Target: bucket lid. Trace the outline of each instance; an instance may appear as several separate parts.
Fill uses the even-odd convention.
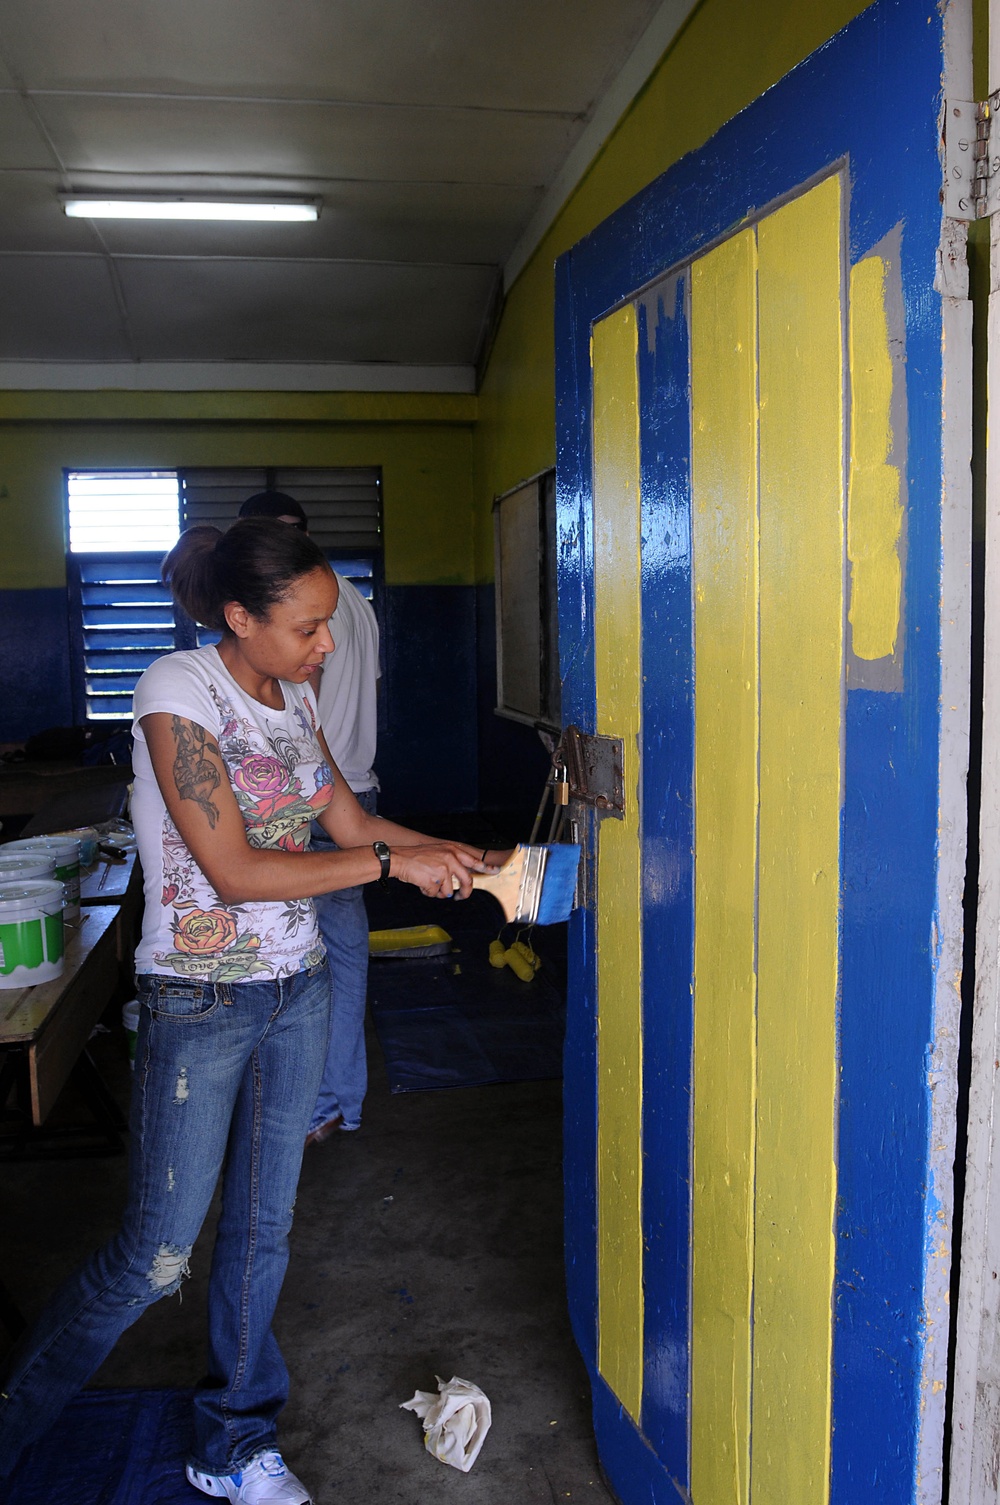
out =
[[[8,882],[0,879],[0,915],[8,914],[62,909],[63,887],[60,883],[43,879],[16,879]]]
[[[28,877],[37,875],[44,876],[46,872],[53,872],[57,862],[56,854],[42,850],[30,852],[7,853],[0,847],[0,876],[7,877],[21,873]]]
[[[41,835],[36,837],[22,838],[6,844],[5,850],[30,851],[49,851],[64,855],[73,851],[78,857],[81,843],[79,837],[62,835]]]

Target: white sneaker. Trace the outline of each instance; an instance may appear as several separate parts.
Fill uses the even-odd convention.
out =
[[[311,1496],[299,1479],[287,1469],[281,1456],[277,1451],[269,1450],[257,1456],[240,1472],[229,1475],[214,1475],[195,1470],[190,1465],[186,1467],[186,1477],[193,1486],[207,1495],[225,1498],[240,1505],[311,1505]]]

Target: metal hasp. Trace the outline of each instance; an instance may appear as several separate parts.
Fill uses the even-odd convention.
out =
[[[577,726],[569,726],[563,732],[559,748],[554,756],[554,764],[565,766],[570,798],[590,807],[603,814],[624,818],[624,747],[622,739],[601,735],[584,733]]]
[[[992,123],[1000,107],[1000,91],[985,101],[946,100],[944,108],[943,123],[944,158],[944,212],[949,218],[968,221],[991,215],[1000,205],[1000,152],[992,137]]]

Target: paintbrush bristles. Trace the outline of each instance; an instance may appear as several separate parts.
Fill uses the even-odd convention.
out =
[[[577,879],[581,850],[578,844],[563,843],[547,846],[547,860],[544,876],[535,908],[535,923],[542,925],[557,923],[568,919],[575,903]]]

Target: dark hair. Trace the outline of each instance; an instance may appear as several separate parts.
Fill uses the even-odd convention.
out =
[[[291,496],[276,490],[269,489],[255,494],[246,500],[241,506],[238,514],[239,518],[260,517],[275,519],[291,516],[298,520],[290,525],[302,531],[308,531],[308,521],[304,510],[299,502]]]
[[[256,517],[237,521],[225,534],[209,523],[188,528],[164,560],[160,574],[175,600],[199,624],[228,633],[223,609],[228,602],[239,602],[253,617],[266,621],[272,605],[284,597],[296,580],[318,568],[330,568],[321,550],[305,533],[269,518]]]

